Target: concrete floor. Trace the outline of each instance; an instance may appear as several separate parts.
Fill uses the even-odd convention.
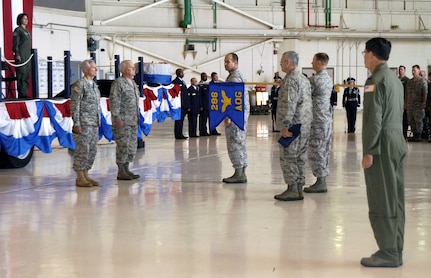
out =
[[[131,168],[142,176],[138,181],[116,181],[115,144],[102,142],[98,149],[96,161],[90,175],[102,183],[101,187],[75,188],[75,174],[72,170],[72,155],[67,149],[57,148],[49,155],[38,151],[29,165],[21,169],[0,169],[0,277],[199,277],[429,277],[431,270],[430,256],[431,234],[431,194],[429,176],[431,161],[431,143],[408,143],[408,155],[406,161],[406,220],[404,266],[393,269],[376,269],[362,267],[359,262],[362,257],[371,255],[377,248],[369,223],[363,172],[360,165],[362,155],[361,138],[361,113],[358,114],[357,133],[352,135],[345,134],[345,111],[337,110],[335,114],[334,138],[328,194],[306,194],[303,202],[276,202],[272,196],[285,190],[278,158],[278,133],[272,133],[270,116],[250,116],[247,144],[249,157],[248,184],[226,185],[220,181],[233,173],[227,152],[223,126],[217,128],[224,135],[197,138],[181,141],[173,139],[173,122],[169,120],[163,124],[155,123],[149,136],[145,138],[146,149],[140,149]],[[315,181],[307,164],[307,185]]]

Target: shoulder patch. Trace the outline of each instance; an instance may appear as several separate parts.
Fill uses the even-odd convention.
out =
[[[365,85],[364,90],[365,94],[366,93],[374,92],[375,90],[375,85],[373,84],[369,85]]]
[[[79,93],[82,91],[80,89],[76,84],[75,86],[73,86],[72,90],[74,91],[72,92]]]

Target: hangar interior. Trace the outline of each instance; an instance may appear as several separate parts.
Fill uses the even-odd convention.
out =
[[[364,177],[361,165],[362,152],[361,111],[358,115],[356,134],[347,134],[345,114],[339,105],[335,112],[328,194],[307,194],[302,202],[276,202],[272,196],[285,189],[279,159],[278,133],[271,132],[271,118],[267,115],[250,116],[247,141],[249,160],[247,184],[227,185],[220,180],[232,173],[223,126],[217,128],[223,135],[177,140],[173,137],[174,123],[169,120],[162,124],[154,124],[151,133],[145,139],[145,149],[140,149],[130,168],[141,175],[141,180],[116,181],[115,144],[101,140],[91,175],[101,183],[101,187],[75,188],[75,174],[72,169],[72,152],[58,146],[50,155],[35,151],[34,158],[26,167],[18,169],[0,169],[0,277],[13,277],[280,277],[428,277],[431,270],[429,255],[431,240],[431,194],[429,176],[431,161],[431,144],[427,142],[407,143],[408,153],[405,163],[406,215],[404,266],[396,268],[364,268],[359,263],[360,258],[371,254],[377,249],[369,221]],[[239,54],[239,68],[249,81],[270,82],[279,69],[280,54],[290,49],[300,53],[300,68],[309,69],[315,52],[326,52],[330,57],[329,67],[334,69],[334,83],[340,83],[351,75],[362,85],[368,75],[361,53],[366,40],[379,35],[390,39],[393,45],[389,66],[395,68],[403,64],[409,70],[415,63],[430,72],[431,5],[429,1],[329,0],[259,0],[186,0],[182,1],[98,0],[34,0],[33,47],[38,49],[41,61],[48,55],[61,62],[64,50],[70,50],[74,61],[80,61],[89,57],[88,38],[94,39],[100,80],[113,71],[114,55],[137,61],[140,56],[147,62],[168,62],[174,68],[185,68],[185,81],[202,73],[218,72],[221,80],[228,77],[223,65],[223,56],[231,51]],[[307,165],[306,183],[311,184],[315,179]]]

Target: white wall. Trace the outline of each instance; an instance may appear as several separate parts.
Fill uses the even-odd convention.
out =
[[[54,60],[63,60],[64,52],[66,50],[70,51],[74,60],[82,60],[88,57],[86,39],[87,41],[87,30],[85,13],[62,10],[44,8],[35,6],[34,10],[33,27],[33,48],[36,48],[41,59],[46,59],[47,56],[52,56]]]

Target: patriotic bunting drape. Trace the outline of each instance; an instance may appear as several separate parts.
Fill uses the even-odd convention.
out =
[[[6,151],[9,155],[17,157],[24,154],[33,146],[38,147],[42,152],[47,153],[52,152],[51,144],[54,139],[57,138],[61,146],[71,149],[75,149],[75,145],[72,136],[73,121],[71,117],[70,106],[70,100],[31,100],[27,101],[7,102],[0,102],[0,143],[1,149]],[[140,99],[139,105],[140,115],[137,138],[142,139],[142,132],[147,136],[151,130],[153,121],[164,122],[169,116],[173,120],[179,119],[180,113],[180,109],[179,88],[173,85],[167,85],[154,88],[146,87],[144,97]],[[101,125],[99,129],[99,139],[105,137],[109,142],[115,139],[112,132],[112,125],[111,114],[109,106],[109,98],[101,98]]]
[[[69,107],[69,100],[59,101],[49,101],[33,100],[24,102],[14,102],[0,103],[0,139],[1,149],[6,151],[9,155],[17,157],[24,154],[29,151],[32,146],[37,146],[43,153],[51,153],[51,143],[57,137],[61,146],[74,149],[75,145],[71,137],[72,123]]]

